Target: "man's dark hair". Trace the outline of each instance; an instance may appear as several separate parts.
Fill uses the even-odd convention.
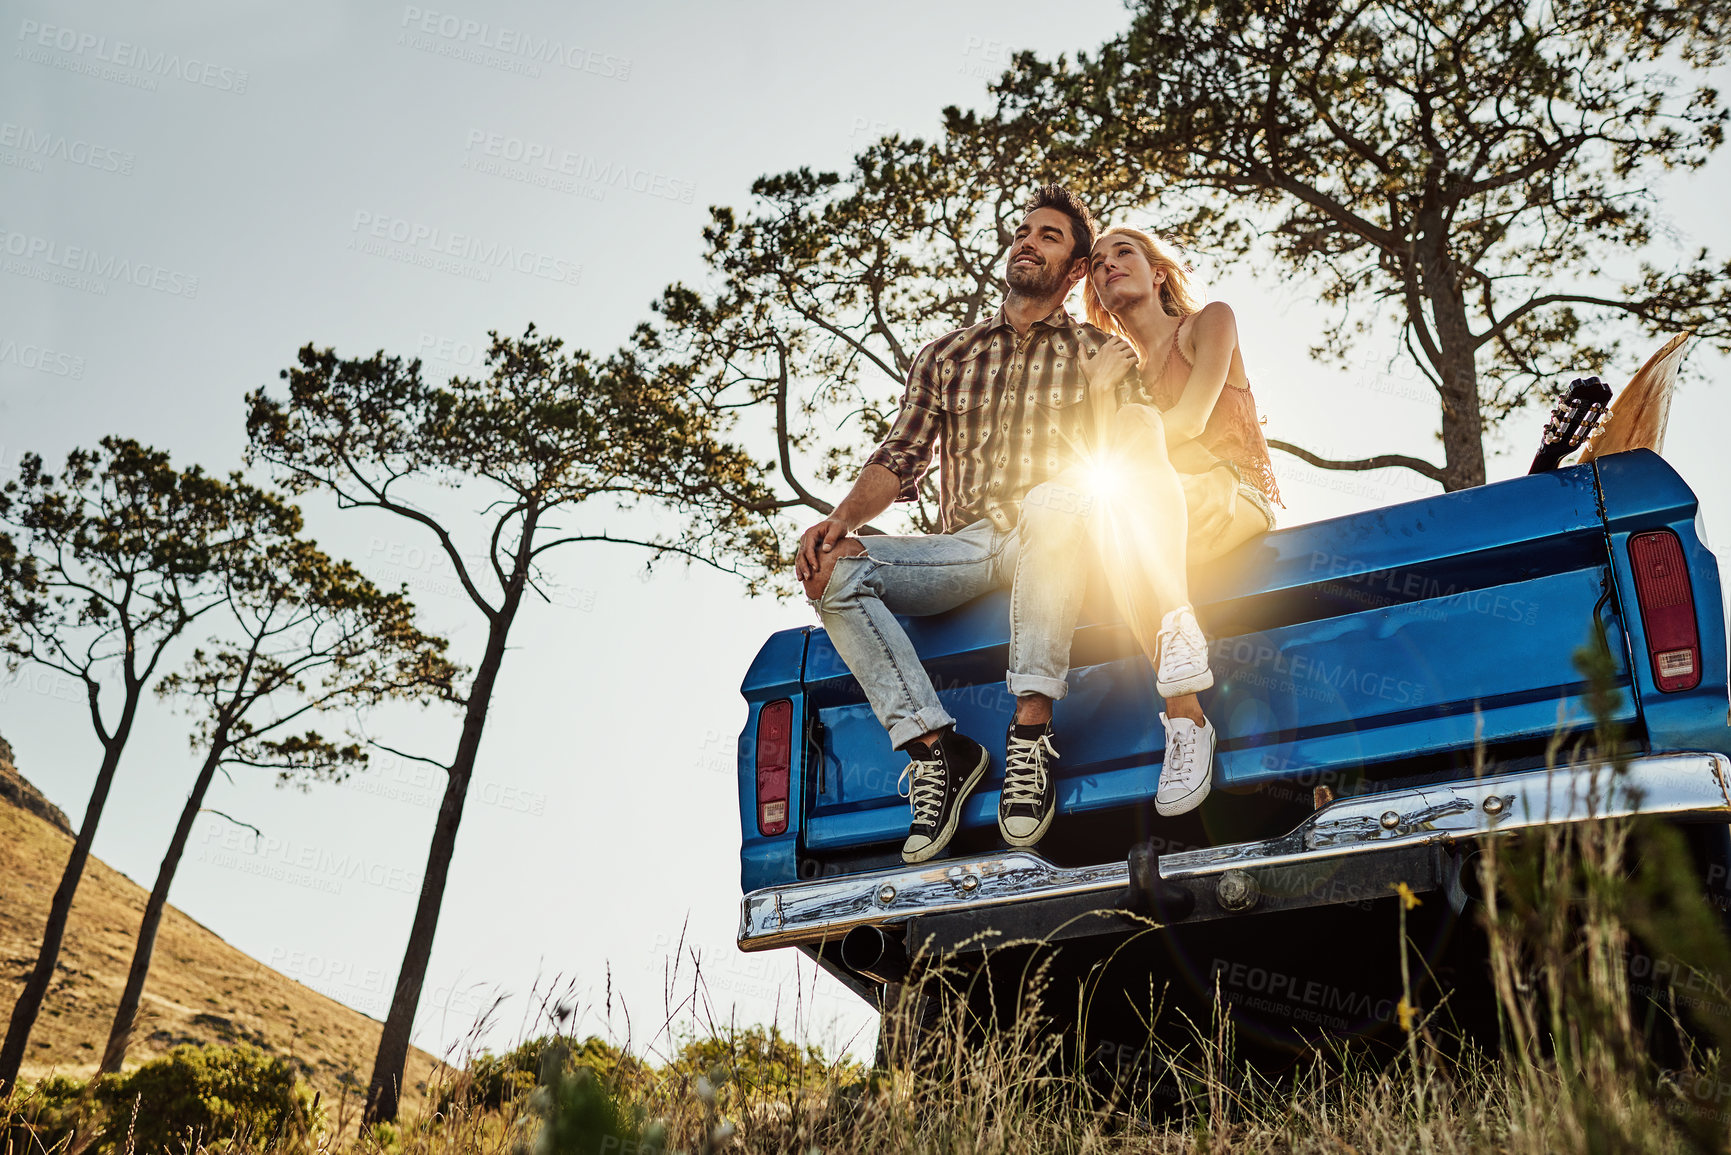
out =
[[[1043,208],[1052,208],[1065,214],[1071,221],[1074,241],[1072,260],[1086,257],[1091,253],[1096,233],[1096,226],[1093,218],[1087,207],[1078,196],[1064,185],[1054,183],[1042,186],[1036,190],[1025,209],[1027,213]]]

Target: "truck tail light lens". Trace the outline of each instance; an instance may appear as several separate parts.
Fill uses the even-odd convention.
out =
[[[1646,633],[1647,647],[1655,682],[1662,692],[1693,690],[1701,680],[1701,653],[1691,583],[1681,543],[1676,534],[1668,529],[1633,535],[1628,546],[1642,622]]]
[[[789,785],[792,745],[792,704],[790,700],[778,700],[767,704],[760,711],[758,720],[756,754],[758,825],[760,833],[767,836],[783,834],[788,829]]]

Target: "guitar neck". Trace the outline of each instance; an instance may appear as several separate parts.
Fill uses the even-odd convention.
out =
[[[1600,418],[1604,415],[1612,392],[1597,376],[1573,380],[1564,396],[1557,401],[1546,424],[1540,447],[1533,460],[1529,473],[1549,472],[1558,468],[1564,458],[1577,450],[1587,441]]]

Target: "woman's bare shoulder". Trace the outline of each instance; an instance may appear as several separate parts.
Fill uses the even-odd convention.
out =
[[[1237,344],[1235,316],[1230,306],[1222,301],[1211,301],[1196,313],[1185,319],[1181,326],[1179,344],[1181,353],[1193,364],[1197,353],[1202,347],[1220,345],[1229,350]]]
[[[1213,333],[1225,333],[1230,334],[1235,332],[1235,315],[1231,307],[1224,301],[1210,301],[1193,317],[1192,330],[1200,334]]]

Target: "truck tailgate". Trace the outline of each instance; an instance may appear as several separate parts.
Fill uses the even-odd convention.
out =
[[[1420,751],[1439,775],[1457,773],[1481,738],[1494,752],[1528,750],[1557,731],[1589,722],[1573,654],[1590,639],[1596,617],[1610,628],[1619,683],[1630,681],[1607,557],[1606,529],[1593,466],[1579,466],[1274,532],[1191,575],[1198,617],[1211,640],[1216,683],[1201,699],[1219,734],[1216,786],[1191,841],[1200,844],[1255,835],[1235,815],[1233,795],[1265,793],[1307,799],[1312,781],[1343,783],[1397,764],[1409,774]],[[1151,673],[1095,582],[1075,639],[1069,696],[1057,706],[1059,816],[1088,813],[1125,815],[1139,830],[1149,825],[1164,742]],[[812,741],[805,748],[801,844],[813,861],[900,843],[909,812],[896,787],[907,758],[895,752],[824,633],[815,630],[806,645],[803,687]],[[1003,734],[1013,703],[1004,688],[1008,595],[996,594],[941,616],[904,620],[947,706],[964,730],[994,751],[993,773],[963,810],[963,832],[994,826]],[[1623,720],[1637,722],[1634,696],[1620,695]],[[1101,860],[1122,856],[1123,846],[1101,847]]]

